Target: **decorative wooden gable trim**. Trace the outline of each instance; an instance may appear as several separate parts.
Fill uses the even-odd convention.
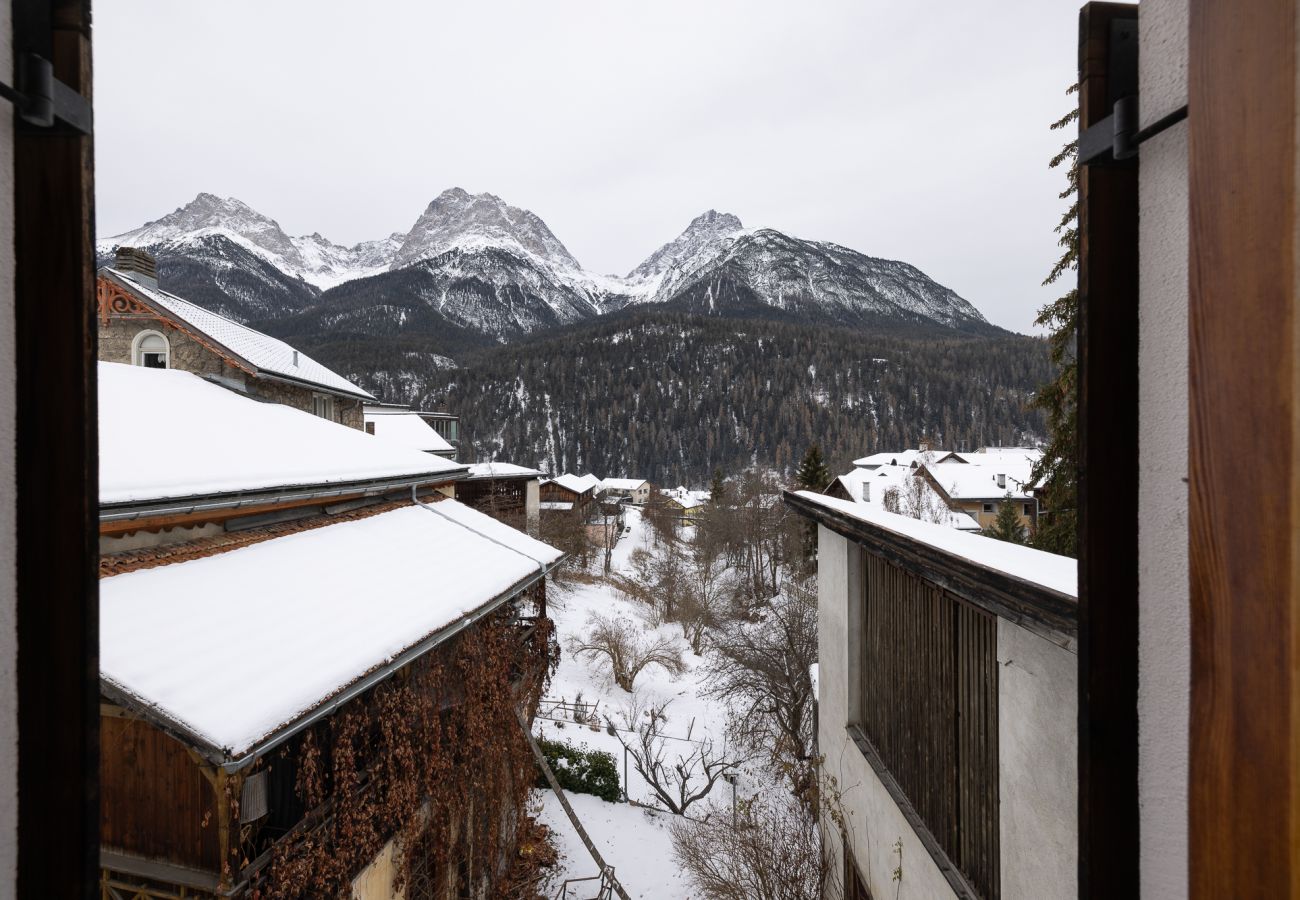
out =
[[[136,317],[149,319],[182,332],[232,367],[254,377],[258,376],[258,369],[236,356],[202,332],[175,318],[161,313],[144,302],[127,290],[101,275],[97,280],[96,289],[97,306],[101,327],[107,326],[112,317]]]

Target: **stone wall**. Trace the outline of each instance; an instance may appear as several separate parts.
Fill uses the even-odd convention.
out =
[[[105,324],[100,322],[98,344],[100,361],[132,364],[132,343],[141,331],[155,331],[164,335],[170,344],[170,367],[206,376],[216,376],[243,388],[252,396],[313,413],[313,398],[317,392],[309,388],[271,379],[250,377],[242,370],[233,366],[184,331],[150,317],[130,315],[114,316]],[[360,430],[364,428],[362,401],[335,396],[334,401],[338,420],[344,425]]]

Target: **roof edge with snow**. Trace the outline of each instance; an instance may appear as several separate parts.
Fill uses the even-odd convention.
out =
[[[796,512],[865,547],[894,564],[994,614],[1008,620],[1072,652],[1077,652],[1077,562],[1073,559],[937,525],[807,491],[786,491],[782,499]]]

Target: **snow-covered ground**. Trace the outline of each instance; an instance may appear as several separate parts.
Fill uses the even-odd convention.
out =
[[[687,755],[692,747],[685,741],[711,738],[720,746],[725,738],[726,710],[703,696],[704,659],[691,653],[676,623],[655,627],[646,620],[648,610],[641,604],[625,599],[613,584],[601,578],[594,583],[549,589],[548,606],[564,651],[545,700],[594,703],[600,726],[575,723],[558,711],[549,714],[544,700],[534,731],[540,736],[613,753],[622,778],[625,755],[618,736],[607,733],[607,717],[621,727],[631,696],[616,685],[607,670],[585,657],[576,659],[567,649],[569,637],[585,632],[589,614],[624,616],[648,632],[656,631],[681,643],[688,671],[675,678],[654,665],[638,674],[635,683],[636,694],[648,703],[669,702],[662,732]],[[586,794],[567,794],[585,828],[632,897],[674,900],[693,896],[672,852],[670,828],[674,815],[633,804],[612,804]],[[553,883],[556,887],[563,879],[596,875],[597,868],[556,798],[548,791],[536,792],[542,804],[541,820],[554,830],[561,858]],[[630,556],[637,547],[648,547],[648,529],[643,527],[638,509],[627,511],[628,533],[623,534],[611,556],[614,574],[630,572]],[[729,812],[732,787],[720,781],[710,796],[690,808],[691,816],[706,813],[705,803]],[[651,791],[627,760],[629,798],[649,806],[653,803]],[[596,560],[592,572],[600,572],[601,560]]]

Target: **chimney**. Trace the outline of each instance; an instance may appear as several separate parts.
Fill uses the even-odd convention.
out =
[[[158,285],[156,260],[153,255],[143,250],[131,247],[119,246],[116,251],[113,267],[117,270],[143,286],[156,289]]]
[[[861,487],[861,498],[863,502],[869,502],[871,493],[871,484],[864,481]]]
[[[1006,489],[1006,474],[1000,473],[996,477],[997,485],[999,489]]]

